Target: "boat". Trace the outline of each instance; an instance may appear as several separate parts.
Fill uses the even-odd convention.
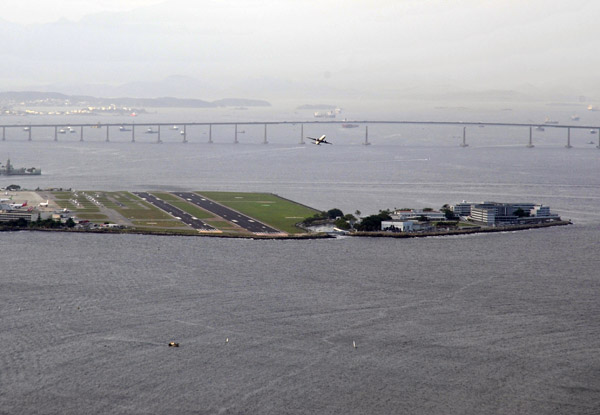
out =
[[[13,167],[9,158],[5,166],[0,166],[0,175],[8,175],[6,176],[15,175],[41,175],[41,169],[33,167],[29,168],[17,168]]]
[[[592,111],[597,111],[597,108],[596,107],[592,105],[588,105],[587,110]]]
[[[340,126],[342,126],[342,128],[356,128],[360,126],[357,124],[348,123],[344,123]]]
[[[146,131],[147,134],[153,134],[157,132],[155,131],[154,131],[152,127],[149,127]]]
[[[544,127],[540,126],[538,126],[534,129],[537,131],[545,131]]]
[[[547,116],[544,122],[546,124],[557,124],[560,122],[553,120],[552,120],[548,117]]]
[[[66,130],[62,128],[58,130],[58,133],[63,134],[67,133],[66,132]]]
[[[571,118],[571,120],[575,121],[579,121],[580,119],[581,118],[577,115],[572,115]]]
[[[590,134],[595,134],[598,132],[596,130],[592,129],[589,130]]]
[[[30,127],[25,127],[24,126],[23,131],[30,131]]]
[[[172,125],[174,126],[170,127],[171,130],[177,130],[180,128],[176,125]]]

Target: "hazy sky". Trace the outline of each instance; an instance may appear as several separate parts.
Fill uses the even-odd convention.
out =
[[[480,89],[509,89],[530,85],[542,88],[558,87],[578,93],[600,93],[596,70],[600,65],[600,23],[600,0],[369,0],[124,0],[18,0],[3,3],[0,27],[0,83],[6,86],[63,83],[118,83],[159,80],[171,75],[185,75],[213,84],[236,85],[246,80],[259,79],[267,85],[281,87],[287,82],[332,88],[385,93],[396,90],[440,88],[445,86]]]
[[[164,0],[53,0],[10,0],[3,3],[2,8],[2,18],[12,22],[25,24],[53,22],[62,18],[73,20],[77,20],[87,15],[102,12],[115,12],[132,10],[139,7],[152,4],[159,3]]]

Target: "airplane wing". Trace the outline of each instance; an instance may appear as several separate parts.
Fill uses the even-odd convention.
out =
[[[317,139],[317,138],[310,137],[306,137],[306,138],[311,140],[315,142],[315,144],[323,144],[321,143],[328,144],[333,144],[329,142],[323,137]]]

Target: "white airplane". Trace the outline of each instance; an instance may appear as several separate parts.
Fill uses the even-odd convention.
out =
[[[27,201],[23,202],[25,203],[10,203],[9,206],[14,209],[22,208],[27,206]]]
[[[326,135],[322,135],[320,138],[305,137],[311,140],[313,140],[313,144],[319,145],[322,144],[333,144],[327,141],[326,140]]]
[[[47,200],[48,201],[39,203],[39,206],[42,207],[48,207],[49,201]]]

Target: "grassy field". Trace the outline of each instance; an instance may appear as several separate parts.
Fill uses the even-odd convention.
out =
[[[150,221],[159,220],[174,220],[171,216],[149,203],[144,201],[131,193],[127,192],[105,192],[101,201],[105,206],[113,209],[126,218],[132,221],[146,220]]]
[[[108,216],[103,214],[95,213],[77,213],[77,217],[80,219],[85,219],[96,222],[100,222],[104,221],[108,219]]]
[[[80,213],[90,213],[99,212],[100,210],[98,206],[86,197],[86,193],[82,192],[54,192],[53,195],[55,198],[55,202],[62,208],[66,208],[66,209]]]
[[[262,222],[275,228],[291,234],[304,233],[302,229],[296,227],[295,225],[304,219],[313,215],[318,212],[315,210],[268,193],[214,192],[197,192],[204,196]]]
[[[137,227],[150,228],[154,229],[157,228],[171,228],[186,227],[185,224],[177,220],[148,220],[144,221],[140,220],[135,220],[131,222]]]
[[[162,231],[177,233],[197,233],[182,222],[133,194],[125,191],[110,192],[98,191],[89,191],[67,192],[61,191],[53,193],[55,201],[61,208],[65,208],[75,213],[77,217],[98,222],[109,220],[110,210],[114,211],[130,222],[135,230]],[[314,215],[317,211],[268,193],[208,192],[200,192],[206,197],[231,208],[268,225],[287,233],[294,234],[305,233],[294,225],[306,218]],[[196,206],[170,193],[164,192],[152,192],[153,195],[228,234],[243,234],[247,232],[234,224]]]

